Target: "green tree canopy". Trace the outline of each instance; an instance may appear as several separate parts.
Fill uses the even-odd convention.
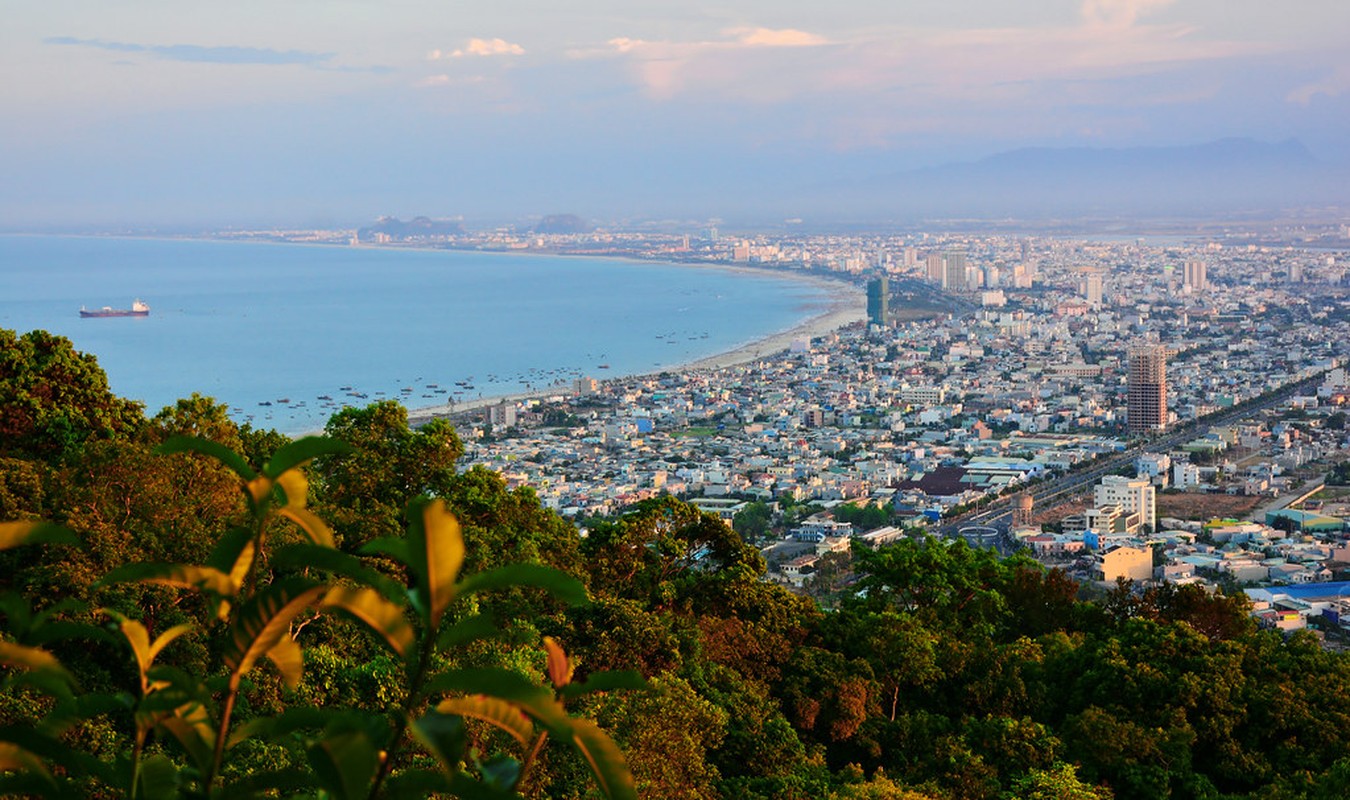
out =
[[[142,405],[118,397],[110,391],[106,376],[93,356],[76,351],[68,339],[39,330],[20,335],[10,330],[0,329],[0,456],[27,457],[50,460],[64,456],[86,441],[105,440],[125,436],[136,430],[143,422]]]
[[[349,549],[375,538],[395,535],[402,527],[402,511],[410,500],[420,495],[441,496],[449,489],[463,448],[453,426],[443,420],[435,420],[418,429],[410,428],[406,409],[396,401],[386,400],[361,408],[345,408],[332,416],[324,429],[327,435],[350,444],[353,452],[316,459],[318,479],[315,491],[317,502],[327,514],[342,545]]]

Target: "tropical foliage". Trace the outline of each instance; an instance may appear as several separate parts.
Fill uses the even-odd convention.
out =
[[[11,336],[0,374],[0,401],[42,411],[9,416],[0,443],[0,794],[46,796],[463,796],[826,799],[1198,798],[1311,799],[1350,795],[1350,661],[1303,633],[1287,638],[1252,626],[1243,601],[1187,587],[1095,592],[1028,560],[920,538],[833,558],[818,588],[831,610],[765,579],[765,562],[736,530],[674,498],[657,498],[579,530],[488,470],[458,470],[459,440],[444,423],[413,430],[397,404],[382,403],[337,414],[322,439],[297,440],[233,424],[222,405],[195,395],[150,418],[109,394],[95,366],[56,340],[35,348]],[[84,387],[30,400],[60,369],[77,370]],[[738,521],[745,536],[761,536],[762,508]]]
[[[422,796],[431,791],[465,797],[501,797],[520,787],[549,739],[568,744],[583,757],[597,786],[610,798],[634,797],[631,775],[614,743],[594,723],[568,715],[563,703],[592,692],[644,686],[635,672],[593,673],[585,683],[573,683],[573,666],[557,640],[542,638],[548,686],[501,666],[456,664],[450,654],[500,633],[495,623],[470,610],[476,595],[500,589],[537,587],[572,605],[588,602],[578,580],[546,567],[521,563],[463,576],[465,549],[459,522],[441,500],[415,499],[408,504],[406,535],[376,539],[363,548],[393,567],[383,571],[335,547],[333,532],[308,506],[309,485],[301,465],[318,455],[337,455],[350,449],[330,439],[307,438],[282,446],[259,472],[215,440],[175,436],[158,448],[162,454],[195,453],[216,459],[233,471],[244,496],[248,523],[225,532],[203,563],[128,563],[114,568],[89,588],[134,583],[170,587],[198,612],[154,635],[145,622],[108,607],[95,611],[122,640],[134,666],[131,692],[89,691],[45,644],[79,638],[108,643],[107,629],[58,619],[57,613],[78,610],[73,602],[34,611],[19,594],[3,599],[11,640],[0,641],[0,661],[14,670],[4,688],[29,702],[32,722],[11,724],[0,733],[0,790],[12,793],[97,796],[119,790],[124,797],[245,796],[317,791],[332,797]],[[301,632],[324,615],[339,615],[365,630],[382,651],[390,690],[377,701],[356,704],[284,702],[272,713],[258,713],[274,699],[258,696],[263,684],[279,679],[282,698],[300,688],[305,666]],[[78,537],[63,528],[33,521],[0,525],[0,550],[34,544],[78,546]],[[200,636],[219,666],[191,669],[162,658],[181,639]],[[114,740],[86,753],[64,741],[100,727]],[[495,729],[511,739],[517,749],[485,747],[478,728]],[[271,675],[257,674],[267,662]]]

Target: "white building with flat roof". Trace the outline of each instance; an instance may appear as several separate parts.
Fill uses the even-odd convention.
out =
[[[1148,477],[1132,478],[1116,475],[1106,475],[1095,489],[1094,505],[1098,507],[1113,505],[1118,505],[1127,512],[1138,514],[1140,525],[1147,525],[1151,531],[1157,529],[1156,501],[1156,489]]]

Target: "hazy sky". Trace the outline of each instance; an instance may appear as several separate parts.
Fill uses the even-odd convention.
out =
[[[1023,146],[1186,145],[1234,135],[1273,141],[1297,137],[1321,160],[1350,163],[1350,3],[1345,0],[834,0],[723,0],[592,0],[505,2],[318,0],[9,0],[0,25],[0,229],[51,223],[358,222],[379,214],[483,217],[573,211],[587,215],[718,215],[752,207],[755,196],[824,181],[969,159]]]

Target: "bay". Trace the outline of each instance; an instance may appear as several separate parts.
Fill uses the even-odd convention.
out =
[[[390,398],[413,408],[544,388],[582,375],[599,378],[658,371],[730,350],[790,327],[826,309],[830,292],[822,285],[767,273],[595,258],[208,241],[0,235],[0,326],[18,331],[42,329],[71,339],[77,349],[96,356],[116,394],[143,402],[150,414],[196,391],[228,404],[235,419],[293,434],[317,430],[337,408]],[[79,308],[126,307],[139,297],[153,308],[148,318],[81,319]]]

